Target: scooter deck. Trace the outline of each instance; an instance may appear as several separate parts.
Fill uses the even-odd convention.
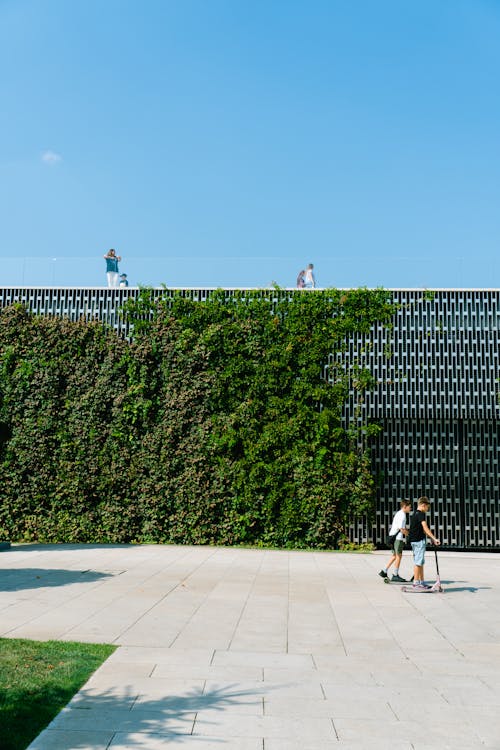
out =
[[[431,587],[409,586],[403,586],[401,590],[406,593],[444,593],[444,589],[441,585],[440,581],[436,581]]]

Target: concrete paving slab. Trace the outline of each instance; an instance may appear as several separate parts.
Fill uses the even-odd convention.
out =
[[[282,667],[286,669],[297,667],[310,667],[314,665],[310,654],[273,653],[231,650],[223,652],[217,651],[214,655],[212,664],[219,666],[240,666],[257,665],[262,668],[271,667]]]
[[[189,649],[150,647],[134,647],[122,646],[109,657],[108,663],[121,662],[126,662],[130,663],[147,661],[156,664],[166,664],[178,667],[180,669],[188,666],[199,665],[206,667],[210,666],[214,657],[214,652],[212,649],[198,648],[196,647]]]
[[[94,750],[107,750],[114,736],[114,732],[69,730],[71,731],[45,729],[30,745],[30,750],[59,750]]]
[[[337,739],[333,741],[307,742],[273,738],[265,740],[264,749],[267,750],[367,750],[368,746],[372,750],[388,750],[387,744],[379,743],[371,741],[369,745],[358,743],[344,742]],[[413,750],[413,746],[408,742],[395,742],[390,746],[390,750]]]
[[[222,737],[226,735],[233,736],[265,738],[280,737],[278,738],[301,739],[305,742],[312,741],[333,740],[335,736],[335,731],[330,718],[316,717],[289,717],[285,718],[272,716],[246,716],[215,712],[211,714],[204,713],[196,719],[193,732],[194,736],[206,736],[217,735]]]
[[[109,750],[152,750],[186,750],[187,745],[192,750],[263,750],[263,744],[261,739],[257,738],[227,737],[229,736],[212,738],[191,736],[188,741],[184,735],[179,736],[169,735],[137,733],[127,733],[117,732],[109,746]]]
[[[64,708],[48,727],[62,731],[78,730],[83,731],[127,731],[169,734],[191,734],[196,714],[181,711],[177,705],[167,708],[160,708],[156,711],[148,709],[141,709],[133,711],[126,708],[109,708],[104,710],[99,707],[82,709],[76,706]]]
[[[219,682],[223,681],[232,683],[240,681],[248,681],[255,682],[264,680],[264,670],[256,666],[229,666],[225,667],[197,665],[183,665],[182,669],[182,673],[185,678],[196,679],[204,679]],[[150,676],[155,678],[158,677],[169,677],[178,674],[178,666],[171,664],[164,664],[158,663]]]
[[[359,717],[355,719],[335,719],[335,729],[340,740],[346,742],[359,741],[359,737],[363,736],[370,742],[387,742],[390,736],[396,742],[410,741],[412,747],[419,743],[434,744],[434,750],[442,747],[446,743],[454,747],[456,743],[461,743],[470,748],[481,748],[482,740],[473,728],[463,723],[459,725],[442,722],[434,722],[431,727],[424,719],[418,720],[396,720],[383,724],[375,719],[366,719]],[[371,748],[371,743],[366,746]]]
[[[326,717],[334,720],[340,718],[351,718],[356,719],[360,714],[360,705],[359,700],[351,695],[339,695],[332,699],[319,700],[299,698],[291,696],[283,697],[270,694],[264,701],[264,712],[266,716],[278,716],[284,718]],[[381,691],[379,696],[375,698],[363,698],[363,705],[362,710],[364,718],[371,718],[382,722],[395,720],[394,713]]]
[[[0,635],[12,637],[110,642],[119,647],[32,745],[29,750],[116,749],[251,750],[387,750],[500,749],[500,569],[495,554],[440,553],[440,565],[446,592],[440,595],[405,595],[398,586],[386,586],[378,575],[387,554],[304,552],[142,545],[15,545],[0,555]],[[432,558],[426,570],[432,574]]]

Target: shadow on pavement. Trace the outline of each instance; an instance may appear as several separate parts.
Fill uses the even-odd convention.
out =
[[[31,551],[41,552],[54,551],[58,552],[65,551],[98,549],[124,549],[148,545],[138,545],[123,543],[96,544],[90,543],[20,543],[12,542],[8,552]]]
[[[447,586],[444,581],[443,585],[445,585],[445,590],[447,593],[462,592],[467,591],[471,593],[476,593],[480,590],[489,590],[493,587],[485,586],[481,586],[477,587],[471,586]]]
[[[0,591],[16,591],[28,589],[62,586],[77,583],[88,583],[104,579],[112,576],[112,573],[89,570],[48,569],[38,568],[20,568],[18,569],[6,569],[0,570]]]
[[[109,732],[120,746],[145,748],[148,736],[170,740],[174,738],[177,744],[193,740],[193,732],[197,735],[195,723],[199,720],[203,723],[203,735],[198,736],[200,741],[225,743],[224,739],[214,740],[218,733],[217,713],[225,711],[231,706],[256,704],[256,712],[260,714],[262,699],[258,691],[241,690],[232,685],[203,692],[196,688],[183,695],[173,695],[167,692],[150,697],[139,694],[129,686],[125,686],[117,696],[104,692],[97,696],[89,685],[87,691],[84,687],[53,721],[48,731],[72,732],[71,748],[88,747],[88,738],[83,735],[92,731]]]
[[[441,579],[441,583],[445,588],[446,592],[462,592],[467,591],[473,593],[475,593],[480,590],[488,590],[492,588],[489,586],[477,586],[467,585],[457,586],[452,584],[466,584],[466,581],[461,580]]]

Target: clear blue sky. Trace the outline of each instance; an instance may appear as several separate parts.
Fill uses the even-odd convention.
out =
[[[500,287],[500,0],[0,0],[0,284],[105,285],[103,254],[112,246],[123,258],[120,270],[128,273],[131,283],[197,286],[294,285],[298,268],[313,261],[321,286],[452,287]]]

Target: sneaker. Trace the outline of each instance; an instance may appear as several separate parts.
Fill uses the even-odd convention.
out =
[[[418,581],[413,583],[413,587],[422,589],[422,588],[426,589],[431,588],[431,586],[421,581]]]
[[[383,578],[386,578],[388,573],[383,570],[381,570],[378,575]]]
[[[394,574],[392,577],[392,581],[394,582],[403,583],[407,583],[408,581],[397,574]]]

